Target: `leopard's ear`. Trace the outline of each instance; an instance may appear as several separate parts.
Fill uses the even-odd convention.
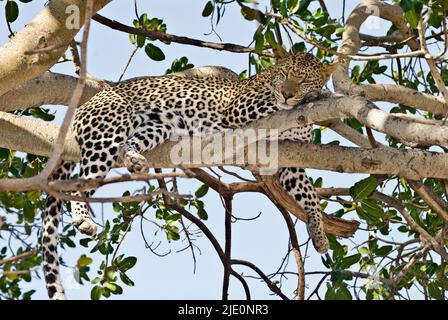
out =
[[[321,73],[322,77],[323,80],[326,81],[328,80],[333,72],[335,72],[339,64],[339,62],[340,61],[336,60],[332,63],[322,65]]]

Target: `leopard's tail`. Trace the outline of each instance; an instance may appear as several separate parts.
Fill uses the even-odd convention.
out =
[[[49,298],[55,300],[60,300],[65,299],[65,295],[59,268],[59,260],[57,251],[58,243],[58,226],[61,219],[61,213],[63,201],[48,194],[46,201],[45,208],[43,214],[42,236],[43,264],[44,275]],[[75,162],[62,161],[58,168],[53,173],[51,179],[54,180],[68,180],[76,164]]]
[[[319,209],[316,210],[310,209],[306,211],[308,220],[306,224],[308,233],[312,241],[314,247],[319,253],[324,254],[328,252],[329,248],[329,242],[324,230],[324,227],[322,213]]]
[[[303,208],[307,215],[307,222],[306,224],[308,233],[313,243],[314,248],[321,254],[325,254],[329,248],[329,242],[324,230],[324,226],[320,203],[315,189],[308,179],[304,169],[291,167],[293,168],[281,168],[279,171],[280,182],[283,188],[292,196],[293,196],[297,203]]]

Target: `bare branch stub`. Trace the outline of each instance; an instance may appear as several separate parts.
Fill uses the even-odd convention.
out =
[[[267,195],[273,200],[301,220],[305,222],[307,221],[306,213],[304,211],[290,195],[284,192],[276,176],[260,176],[260,180],[264,183],[263,187]],[[346,220],[325,215],[323,216],[325,232],[338,236],[347,238],[353,236],[359,226],[359,222]]]

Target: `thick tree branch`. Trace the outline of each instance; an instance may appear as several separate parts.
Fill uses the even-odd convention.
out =
[[[78,0],[56,0],[49,2],[35,18],[31,21],[6,44],[0,47],[0,96],[12,89],[42,74],[57,62],[81,27],[84,20],[86,1]],[[110,2],[110,0],[97,0],[94,4],[93,12],[96,12]],[[29,51],[55,46],[54,50],[30,54],[25,54]],[[79,16],[79,20],[74,23],[71,19],[77,19]]]
[[[72,76],[56,73],[46,72],[40,76],[25,83],[17,88],[10,91],[0,97],[0,111],[11,111],[19,109],[24,109],[44,105],[68,105],[79,79]],[[105,81],[97,81],[87,79],[85,85],[84,91],[79,104],[83,104],[99,91],[110,85]]]
[[[426,177],[445,179],[448,177],[448,169],[446,165],[448,158],[447,154],[414,150],[405,150],[390,148],[379,148],[371,150],[330,145],[314,145],[283,141],[278,144],[279,150],[278,167],[300,167],[322,169],[340,172],[398,175],[409,179],[416,180]],[[39,155],[49,156],[58,131],[58,126],[52,124],[26,119],[8,114],[0,114],[0,125],[3,135],[0,143],[1,147]],[[174,163],[171,155],[174,145],[179,150],[191,148],[192,139],[186,138],[179,141],[169,141],[145,154],[151,167],[177,167],[181,165],[187,168],[224,165],[232,164],[256,170],[260,164],[235,163],[228,158],[218,162],[205,154],[199,162],[193,163]],[[290,113],[295,111],[280,112],[268,118],[255,122],[248,127],[252,129],[267,128],[275,128],[286,129],[292,127],[290,120],[296,118]],[[79,161],[79,151],[76,143],[70,135],[65,144],[63,159]],[[214,141],[208,138],[202,144],[203,148]],[[245,150],[245,159],[249,159]]]
[[[338,70],[333,75],[333,83],[336,91],[352,94],[357,94],[364,93],[369,100],[374,101],[385,101],[395,103],[400,103],[437,114],[446,114],[447,106],[443,98],[434,96],[416,91],[399,85],[374,84],[364,85],[355,85],[348,76],[348,70],[350,59],[346,58],[341,60]],[[337,52],[346,56],[355,55],[359,50],[361,46],[360,35],[359,31],[361,26],[370,15],[374,13],[379,13],[380,17],[393,23],[406,41],[410,48],[415,51],[420,49],[414,35],[403,19],[404,13],[399,5],[391,4],[377,0],[365,0],[353,10],[346,22],[341,45]]]
[[[60,159],[64,150],[64,143],[71,126],[72,121],[74,117],[76,109],[80,103],[83,93],[85,85],[87,72],[87,46],[90,27],[90,21],[93,10],[94,0],[86,0],[84,30],[82,38],[81,47],[80,76],[77,84],[70,99],[66,114],[58,132],[58,134],[51,156],[44,169],[39,175],[46,180],[47,180],[60,162]]]
[[[426,146],[437,145],[448,146],[448,126],[441,126],[441,122],[428,121],[424,119],[409,115],[401,114],[391,114],[380,109],[362,97],[354,97],[334,95],[333,98],[315,101],[297,109],[295,116],[299,125],[305,125],[324,122],[332,119],[350,116],[355,118],[366,126],[405,142],[411,142]]]

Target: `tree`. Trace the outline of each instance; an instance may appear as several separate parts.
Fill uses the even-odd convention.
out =
[[[39,240],[41,220],[40,214],[46,193],[70,200],[69,190],[133,180],[157,181],[138,193],[126,192],[119,198],[92,198],[87,201],[111,202],[118,215],[105,222],[104,228],[94,239],[86,238],[79,241],[79,246],[88,247],[105,257],[96,277],[90,267],[93,258],[81,255],[76,266],[80,284],[93,283],[91,298],[97,299],[123,293],[123,284],[131,286],[135,283],[126,274],[137,262],[137,258],[118,251],[137,218],[142,220],[155,216],[158,230],[165,232],[168,242],[185,238],[194,260],[198,249],[194,242],[197,228],[211,242],[223,265],[222,299],[227,299],[230,279],[238,279],[249,299],[250,288],[246,274],[236,271],[238,266],[244,266],[257,278],[265,282],[269,290],[281,298],[370,299],[445,299],[448,207],[448,126],[447,58],[448,38],[446,27],[447,1],[400,0],[394,1],[364,0],[345,17],[332,17],[324,1],[272,0],[265,12],[247,0],[204,1],[203,18],[210,19],[213,31],[225,17],[225,9],[235,5],[241,11],[241,19],[259,22],[251,46],[210,42],[169,34],[167,25],[160,19],[143,13],[135,6],[136,17],[132,23],[122,23],[96,13],[111,1],[52,0],[20,32],[13,32],[12,25],[21,11],[17,1],[4,1],[6,20],[10,30],[10,41],[0,47],[0,199],[0,296],[7,299],[30,299],[34,292],[23,290],[23,283],[32,281],[32,275],[40,272]],[[304,211],[280,187],[276,176],[261,176],[257,166],[238,165],[254,174],[252,180],[242,177],[223,163],[217,164],[206,158],[199,163],[163,172],[159,169],[145,176],[128,175],[96,181],[49,181],[49,174],[60,159],[79,160],[79,152],[68,128],[76,107],[113,82],[99,79],[87,73],[86,54],[90,23],[98,23],[128,35],[133,49],[129,64],[137,50],[144,50],[150,60],[161,61],[165,56],[158,43],[199,46],[207,50],[231,51],[249,57],[251,66],[258,72],[273,64],[275,56],[283,48],[291,52],[311,51],[321,60],[337,59],[339,66],[332,78],[333,92],[324,92],[307,100],[298,108],[281,112],[253,124],[249,128],[275,128],[281,131],[301,125],[316,124],[312,144],[279,142],[279,166],[292,166],[369,175],[354,184],[339,188],[322,188],[325,176],[313,180],[326,211],[325,224],[330,242],[330,253],[322,257],[322,266],[317,270],[310,270],[303,265],[308,256],[308,241],[298,235],[293,217],[306,222]],[[252,191],[266,195],[278,209],[288,228],[274,232],[289,234],[288,250],[278,269],[268,274],[250,261],[237,259],[232,255],[233,195]],[[221,197],[225,216],[225,241],[222,245],[207,224],[207,203],[202,199],[211,189]],[[182,76],[201,75],[232,77],[238,76],[223,67],[193,68],[186,56],[174,61],[167,73],[179,71]],[[175,143],[167,142],[145,156],[153,168],[177,168],[168,155]],[[378,36],[359,32],[369,17],[392,22],[386,35]],[[51,123],[53,117],[44,104],[68,105],[67,115],[61,126]],[[180,178],[197,179],[202,183],[193,196],[186,197],[176,183]],[[60,232],[60,246],[71,248],[77,246],[74,227],[67,225]],[[59,61],[73,61],[78,77],[48,72]],[[344,139],[322,144],[321,137],[325,129],[330,129]],[[282,292],[282,283],[296,281],[296,293]],[[81,44],[73,40],[83,24],[84,28]],[[305,287],[315,275],[322,277],[313,287]],[[229,183],[221,181],[222,174],[234,179]],[[239,73],[240,79],[248,76],[248,71]],[[353,146],[341,146],[342,141],[349,141]],[[295,266],[288,262],[291,254],[295,260]],[[44,285],[33,279],[32,286]]]

